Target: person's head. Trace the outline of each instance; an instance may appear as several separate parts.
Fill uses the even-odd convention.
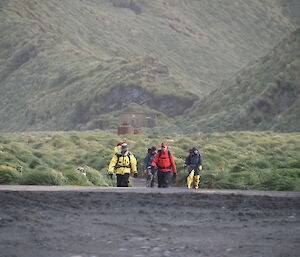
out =
[[[155,154],[157,149],[155,148],[157,147],[153,146],[150,148],[150,153]]]
[[[161,148],[163,151],[167,150],[168,147],[168,143],[164,142],[161,144]]]
[[[195,147],[194,147],[190,150],[192,150],[192,153],[197,154],[199,153],[199,150]]]
[[[123,143],[121,146],[121,151],[124,152],[128,151],[128,147],[127,143]]]

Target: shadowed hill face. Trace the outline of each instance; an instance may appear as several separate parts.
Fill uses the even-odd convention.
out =
[[[193,112],[189,113],[190,117],[200,114],[196,119],[197,130],[262,130],[293,131],[299,131],[300,125],[300,38],[300,28],[299,28],[279,44],[267,55],[257,61],[252,63],[242,70],[233,78],[223,83],[221,88],[213,92],[206,98],[199,101],[194,107]]]
[[[271,46],[286,33],[294,28],[295,19],[288,6],[282,7],[280,1],[266,0],[268,1],[251,0],[223,1],[219,0],[201,1],[161,0],[149,1],[143,0],[81,1],[77,0],[67,1],[8,0],[0,2],[0,29],[1,33],[0,54],[0,130],[65,129],[78,129],[97,119],[104,119],[125,109],[132,102],[172,117],[182,114],[197,99],[195,95],[203,95],[216,88],[223,79],[228,77],[249,61],[254,59]]]

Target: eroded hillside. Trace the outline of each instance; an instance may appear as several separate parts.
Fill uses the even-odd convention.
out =
[[[118,121],[118,113],[125,110],[131,102],[139,105],[141,109],[146,108],[170,117],[177,116],[192,105],[199,95],[205,94],[216,88],[223,79],[228,77],[250,61],[255,59],[291,30],[295,28],[296,19],[289,6],[283,6],[280,0],[223,1],[219,0],[201,1],[162,0],[150,1],[143,0],[83,1],[76,0],[68,1],[7,0],[0,3],[0,29],[1,33],[0,56],[0,130],[45,130],[94,128],[94,123],[104,127],[115,127]]]

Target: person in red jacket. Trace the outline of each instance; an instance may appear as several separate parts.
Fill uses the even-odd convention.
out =
[[[161,148],[158,152],[154,158],[152,162],[152,165],[153,169],[156,165],[158,167],[158,171],[157,175],[158,181],[158,187],[163,187],[165,188],[169,186],[169,179],[171,171],[173,171],[173,178],[175,181],[177,171],[173,155],[168,148],[168,144],[166,143],[161,143]]]

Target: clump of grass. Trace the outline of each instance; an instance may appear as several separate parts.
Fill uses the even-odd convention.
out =
[[[223,172],[221,171],[202,171],[201,175],[200,176],[200,183],[201,187],[208,188],[221,188],[221,186],[219,184],[219,182],[223,175]]]
[[[264,190],[286,191],[299,191],[300,189],[300,169],[279,169],[275,170],[265,170],[260,172],[260,184],[257,188]]]
[[[63,168],[62,169],[62,173],[66,179],[66,182],[64,182],[68,185],[85,186],[91,186],[92,184],[87,178],[87,177],[80,173],[75,170],[75,168],[68,166]]]
[[[107,186],[114,186],[116,181],[108,178],[106,172],[110,161],[113,155],[113,148],[119,141],[127,141],[130,150],[138,160],[138,170],[143,171],[143,161],[149,147],[153,145],[160,147],[160,143],[168,140],[171,151],[174,155],[178,171],[177,184],[182,186],[186,184],[187,169],[181,168],[188,153],[187,149],[194,146],[199,147],[202,155],[204,166],[201,176],[201,186],[207,188],[261,189],[266,190],[287,190],[300,191],[299,175],[300,170],[299,165],[300,153],[298,149],[300,142],[299,134],[290,134],[266,132],[232,132],[182,136],[177,135],[159,136],[148,135],[140,136],[127,135],[122,137],[100,131],[76,132],[64,133],[60,132],[50,133],[3,134],[1,140],[10,143],[0,145],[0,162],[11,167],[24,166],[24,180],[15,183],[84,185]],[[52,177],[58,175],[53,170],[61,171],[63,179],[49,181],[45,173],[50,173]],[[86,177],[76,171],[78,166],[88,168]],[[53,144],[53,137],[65,143],[61,145]],[[38,142],[43,145],[37,150],[35,146]],[[281,145],[284,146],[284,151],[276,151],[281,149]],[[31,137],[28,145],[27,135]],[[36,179],[35,175],[41,179]]]
[[[86,175],[88,179],[93,185],[98,186],[103,186],[105,187],[112,186],[116,185],[116,179],[114,178],[112,179],[108,178],[107,174],[104,172],[98,171],[92,168],[86,166],[85,169],[87,173],[86,174]]]
[[[231,173],[224,174],[219,181],[218,184],[220,188],[231,189],[240,189],[244,190],[255,189],[256,187],[259,183],[259,179],[257,174],[253,172],[252,172],[242,171],[244,172],[240,172],[229,174]]]
[[[55,185],[59,186],[61,185],[65,185],[66,181],[65,177],[59,172],[57,171],[44,168],[39,168],[41,169],[31,170],[23,174],[21,184],[26,185]]]
[[[19,184],[21,180],[22,176],[21,173],[14,168],[5,165],[1,165],[3,166],[0,166],[0,184]]]

